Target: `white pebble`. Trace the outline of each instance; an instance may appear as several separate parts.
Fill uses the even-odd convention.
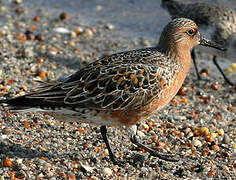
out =
[[[19,164],[22,164],[23,160],[22,158],[18,159],[15,161]]]
[[[80,166],[87,172],[90,172],[95,168],[87,165],[85,165],[81,163],[80,162]]]
[[[84,34],[87,38],[91,38],[93,35],[93,34],[92,30],[88,29],[85,29]]]
[[[104,8],[100,5],[97,5],[96,8],[97,11],[100,11]]]
[[[1,139],[3,140],[8,138],[8,135],[1,135]]]
[[[34,57],[34,54],[33,47],[26,47],[24,50],[24,55],[27,57]]]
[[[145,137],[145,134],[141,131],[137,130],[137,134],[140,138]]]
[[[57,27],[53,29],[55,32],[62,34],[70,34],[71,32],[71,31],[65,28],[61,27]]]
[[[70,35],[73,39],[74,38],[77,36],[75,32],[73,30],[71,33],[70,31]]]
[[[56,178],[55,177],[51,177],[51,178],[48,179],[50,180],[56,180]]]
[[[21,164],[21,169],[25,171],[29,170],[28,169],[28,168],[25,164]]]
[[[22,0],[15,0],[16,5],[17,4],[21,4],[22,2]]]
[[[184,116],[176,115],[172,118],[174,118],[174,120],[178,120],[182,121],[188,119]]]
[[[112,24],[108,23],[108,25],[107,23],[105,27],[109,30],[114,30],[115,28],[116,27]]]
[[[202,145],[201,141],[196,139],[192,141],[192,143],[194,146],[201,147]]]
[[[144,38],[141,38],[141,43],[142,45],[147,47],[151,46],[151,43],[149,42],[150,41]]]
[[[112,170],[109,168],[105,168],[101,171],[106,175],[108,175],[108,176],[112,174]]]

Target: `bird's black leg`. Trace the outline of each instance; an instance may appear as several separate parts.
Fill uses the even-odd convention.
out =
[[[216,66],[224,78],[225,80],[228,84],[233,86],[234,84],[228,79],[219,65],[217,61],[217,57],[215,55],[213,58],[213,61]]]
[[[113,153],[108,140],[107,135],[107,131],[106,126],[101,126],[100,128],[101,134],[108,150],[109,154],[109,156],[111,160],[113,163],[121,166],[124,165],[125,162],[123,161],[119,161],[115,155]]]
[[[191,55],[194,65],[197,76],[198,80],[201,80],[201,78],[196,62],[196,54],[194,49],[192,49],[191,54]]]
[[[176,155],[172,154],[168,154],[160,153],[155,150],[148,147],[143,144],[141,144],[138,140],[138,138],[136,134],[137,127],[135,127],[133,126],[131,130],[132,130],[132,133],[130,138],[131,142],[138,146],[139,148],[143,148],[144,149],[148,152],[150,153],[150,155],[157,157],[163,160],[175,162],[179,161],[178,159],[172,158]]]

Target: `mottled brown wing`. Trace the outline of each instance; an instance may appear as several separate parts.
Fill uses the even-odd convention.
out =
[[[145,52],[139,51],[126,52],[107,57],[91,64],[73,75],[66,81],[52,87],[48,86],[39,93],[32,94],[29,98],[44,98],[44,101],[59,103],[63,102],[65,105],[82,108],[118,110],[127,109],[136,109],[147,104],[161,92],[160,85],[164,85],[159,82],[163,82],[157,67],[152,61],[155,58],[159,58],[154,53],[153,49],[147,50],[146,48]],[[141,52],[142,56],[136,54]]]
[[[84,106],[87,108],[106,109],[112,109],[116,110],[125,109],[135,109],[145,105],[149,103],[160,91],[158,87],[158,83],[157,79],[155,75],[156,71],[149,66],[140,64],[136,65],[129,65],[117,67],[113,67],[102,69],[96,69],[91,72],[84,73],[84,77],[78,82],[67,83],[61,86],[62,90],[69,90],[64,100],[65,104]]]

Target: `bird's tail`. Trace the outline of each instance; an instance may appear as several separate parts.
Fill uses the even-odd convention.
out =
[[[39,108],[40,106],[40,102],[31,101],[33,100],[25,97],[26,96],[20,96],[22,97],[11,98],[0,100],[0,104],[1,104],[5,107],[7,107],[7,109],[13,112],[24,111],[31,108]]]

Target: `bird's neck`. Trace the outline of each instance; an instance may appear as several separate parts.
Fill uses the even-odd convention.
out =
[[[191,56],[189,48],[184,48],[184,47],[180,49],[172,48],[170,49],[172,50],[167,51],[168,56],[173,57],[171,58],[175,61],[172,63],[176,63],[178,66],[179,67],[176,73],[176,75],[181,82],[179,83],[181,84],[183,83],[190,69],[191,65]]]
[[[173,56],[175,56],[178,61],[178,64],[179,62],[181,68],[180,70],[184,77],[183,76],[184,80],[187,75],[190,69],[191,63],[191,57],[190,50],[187,48],[181,48],[181,50],[179,50],[175,52],[174,52]]]
[[[159,51],[168,56],[175,62],[172,63],[178,63],[176,64],[180,67],[179,71],[183,73],[183,77],[184,79],[189,71],[191,64],[191,56],[189,46],[188,44],[177,44],[167,39],[163,38],[161,38],[157,47]]]
[[[176,59],[177,61],[177,63],[186,64],[190,65],[191,63],[191,57],[190,50],[188,46],[184,47],[185,46],[181,47],[171,47],[171,45],[165,46],[161,45],[163,46],[158,46],[158,50],[164,54],[170,57],[172,57],[172,59]],[[163,48],[160,48],[161,47]]]

